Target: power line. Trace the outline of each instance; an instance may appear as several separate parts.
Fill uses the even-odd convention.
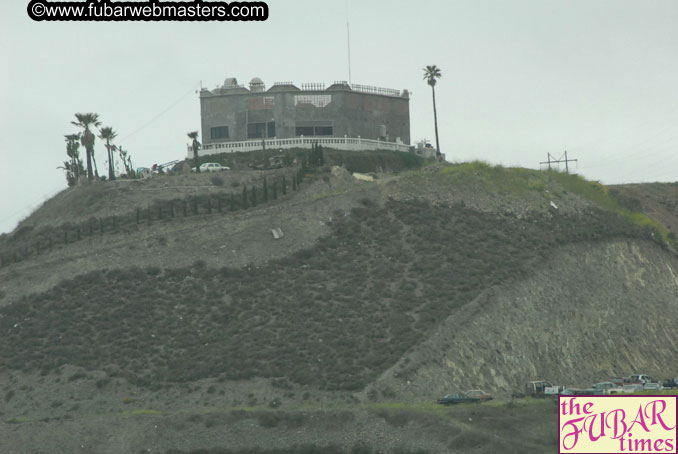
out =
[[[195,92],[197,85],[196,85],[170,105],[150,120],[123,138],[119,139],[118,142],[125,142],[129,138],[147,127],[172,109],[182,101],[189,95]]]
[[[618,107],[607,103],[607,106],[597,112],[597,115],[601,118],[605,118],[618,110]],[[650,118],[648,119],[638,124],[631,128],[625,128],[625,134],[627,135],[656,122]],[[604,134],[600,134],[596,137],[586,139],[572,147],[577,149],[581,148],[585,145],[591,145],[603,138]],[[598,104],[594,99],[591,102],[587,103],[586,108],[579,108],[579,116],[583,117],[585,111],[586,114],[594,112],[591,108],[594,105]],[[669,77],[674,76],[666,69],[664,71],[655,74],[655,85],[657,80],[657,76],[661,76],[662,81],[668,73]],[[671,117],[674,113],[678,112],[678,106],[674,106],[672,110],[668,112],[660,113],[663,117]],[[590,130],[591,131],[600,131],[599,127],[592,124]],[[617,139],[622,138],[621,134]],[[649,50],[650,45],[646,46]]]
[[[23,207],[4,217],[0,219],[0,222],[4,222],[11,219],[19,216],[23,216],[25,212],[26,213],[30,214],[38,207],[44,203],[55,194],[52,192],[42,195],[39,200],[33,203]],[[60,192],[60,189],[55,192]]]
[[[588,149],[594,148],[598,150],[602,148],[614,148],[614,150],[601,155],[592,161],[593,163],[609,161],[613,157],[617,158],[622,157],[628,157],[643,153],[637,151],[638,147],[656,141],[660,137],[673,132],[678,126],[674,120],[670,120],[668,123],[642,135],[646,137],[629,143],[633,131],[640,129],[640,124],[635,125],[633,128],[626,128],[623,133],[614,135],[602,145],[600,139],[596,145],[595,140],[583,145],[572,146],[571,148],[581,151]],[[654,123],[650,120],[649,123]]]

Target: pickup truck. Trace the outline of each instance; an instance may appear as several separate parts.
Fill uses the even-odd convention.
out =
[[[624,384],[639,384],[643,385],[646,383],[656,382],[653,378],[648,375],[644,374],[636,374],[628,377],[624,379]]]
[[[555,397],[560,393],[566,388],[564,386],[554,385],[548,382],[544,381],[532,381],[526,383],[525,388],[525,395],[535,397]]]

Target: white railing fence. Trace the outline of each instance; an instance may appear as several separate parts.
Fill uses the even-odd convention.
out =
[[[401,152],[411,152],[412,146],[405,144],[368,139],[343,137],[302,137],[286,139],[255,139],[246,141],[234,142],[226,142],[205,144],[198,152],[199,156],[206,156],[215,154],[235,152],[242,152],[265,149],[311,148],[313,144],[319,144],[327,148],[332,148],[342,150],[358,151],[369,150],[383,150]],[[187,147],[187,157],[192,158],[194,153],[190,144]]]

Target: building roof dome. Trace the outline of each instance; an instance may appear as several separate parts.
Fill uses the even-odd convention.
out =
[[[264,91],[265,87],[264,83],[260,78],[256,77],[252,78],[249,85],[250,87],[250,91],[257,92],[259,92]]]
[[[232,77],[228,77],[230,78],[226,78],[223,85],[224,88],[233,88],[238,86],[237,79]]]

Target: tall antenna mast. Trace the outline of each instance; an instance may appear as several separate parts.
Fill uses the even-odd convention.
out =
[[[348,60],[349,83],[349,86],[352,82],[351,73],[351,61],[350,40],[350,31],[348,15],[348,1],[345,3],[346,7],[346,18],[347,38]]]

